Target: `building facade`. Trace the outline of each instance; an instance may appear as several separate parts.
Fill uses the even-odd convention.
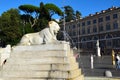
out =
[[[95,14],[91,14],[88,16],[78,20],[70,21],[72,22],[67,22],[65,25],[65,30],[70,36],[75,43],[77,47],[81,49],[83,51],[81,52],[87,51],[91,51],[95,52],[96,50],[96,41],[99,40],[99,45],[101,49],[101,52],[104,54],[111,54],[111,50],[113,49],[118,50],[120,49],[120,7],[112,7],[106,10],[102,10],[101,12],[96,12]]]

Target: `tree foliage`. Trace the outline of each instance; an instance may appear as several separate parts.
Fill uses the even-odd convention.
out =
[[[75,12],[71,6],[64,6],[64,14],[61,18],[60,20],[62,23],[64,18],[66,22],[70,22],[72,20],[80,19],[82,15],[78,10],[76,11]]]
[[[20,5],[19,8],[19,9],[25,12],[26,13],[30,13],[30,14],[34,12],[39,12],[39,7],[28,4],[24,5]]]
[[[59,14],[57,15],[62,16],[63,12],[59,9],[61,8],[59,8],[55,5],[50,3],[46,3],[48,4],[45,4],[45,7],[48,9],[51,19],[54,14]]]
[[[36,24],[39,14],[39,7],[31,5],[25,4],[27,5],[20,5],[19,8],[21,10],[27,14],[25,14],[21,17],[26,17],[27,18],[29,23],[31,26],[32,27]],[[33,19],[32,15],[34,14],[35,18]],[[24,18],[23,18],[23,21],[27,20]],[[24,19],[25,19],[26,20],[24,20]]]
[[[64,7],[65,11],[65,16],[66,22],[68,22],[75,19],[75,14],[73,8],[70,6],[66,6]]]
[[[44,4],[43,2],[40,2],[40,6],[39,7],[31,5],[20,5],[19,8],[20,10],[24,11],[27,16],[28,14],[32,16],[28,18],[30,19],[26,21],[30,21],[28,22],[30,23],[32,28],[36,31],[39,31],[44,28],[43,27],[45,28],[48,24],[48,21],[52,20],[52,16],[55,14],[58,14],[60,17],[62,14],[62,10],[61,12],[60,8],[55,5],[51,3]],[[37,14],[36,15],[34,18],[33,14]],[[37,28],[40,27],[42,28]],[[43,20],[45,21],[42,21]]]
[[[82,15],[77,9],[75,16],[76,14],[76,19],[80,19]]]
[[[40,10],[39,8],[40,14],[39,15],[39,19],[45,19],[50,21],[51,19],[49,12],[47,8],[47,6],[46,8],[43,2],[41,2],[40,5]]]
[[[12,9],[8,10],[8,11],[3,13],[0,18],[1,23],[0,28],[1,29],[0,34],[0,38],[2,39],[2,43],[6,44],[10,44],[13,45],[17,43],[21,37],[21,31],[20,24],[21,26],[20,21],[20,15],[18,10],[16,9]]]

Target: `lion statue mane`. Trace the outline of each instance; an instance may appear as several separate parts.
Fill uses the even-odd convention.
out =
[[[39,32],[26,34],[23,36],[19,44],[20,45],[31,45],[42,44],[53,43],[59,40],[56,39],[57,34],[60,29],[60,27],[57,22],[53,21],[49,21],[48,23],[48,27],[47,27]]]

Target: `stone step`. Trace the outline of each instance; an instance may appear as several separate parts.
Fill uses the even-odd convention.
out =
[[[22,46],[16,46],[12,47],[12,51],[14,52],[27,51],[44,51],[49,50],[47,51],[52,50],[61,50],[70,51],[70,45],[69,47],[68,43],[64,44],[50,44],[40,45],[42,46],[38,45],[24,46],[20,45]]]
[[[67,71],[69,72],[65,71],[20,71],[22,72],[18,71],[20,72],[16,71],[5,71],[1,72],[5,75],[2,75],[3,79],[4,77],[7,78],[32,78],[30,79],[35,78],[59,78],[57,79],[62,78],[67,78],[65,79],[69,78],[67,79],[72,78],[74,78],[80,75],[81,75],[81,70],[79,69],[75,69],[77,70]]]
[[[84,75],[80,75],[74,78],[66,79],[69,80],[84,80]]]
[[[96,76],[90,77],[88,76],[83,79],[88,80],[120,80],[120,78],[114,77],[99,77],[101,76],[95,77]]]
[[[42,79],[36,78],[38,79],[34,78],[36,79],[24,78],[3,78],[5,79],[0,79],[1,80],[67,80],[63,78],[58,79],[54,78],[56,79],[46,79],[48,78],[44,79]]]
[[[36,65],[25,65],[15,64],[14,66],[12,65],[7,65],[3,66],[3,70],[6,71],[25,71],[38,70],[49,70],[47,71],[54,70],[58,70],[65,71],[74,70],[79,68],[78,65],[78,63],[73,63],[75,64],[46,64],[38,65],[40,64]]]
[[[24,52],[19,52],[11,53],[11,56],[9,57],[14,58],[14,57],[21,58],[32,58],[33,57],[38,58],[42,56],[43,57],[66,57],[73,56],[73,54],[71,53],[69,53],[65,51],[33,51],[35,52],[31,51],[22,51]]]
[[[7,64],[14,64],[12,65],[17,64],[52,64],[59,63],[57,64],[61,63],[62,64],[75,63],[76,61],[75,57],[64,57],[66,58],[60,57],[50,57],[46,58],[48,57],[34,58],[35,57],[31,58],[9,58],[6,63]]]
[[[1,80],[65,80],[67,79],[65,78],[55,78],[51,79],[43,78],[45,79],[39,78],[32,79],[30,78],[3,78],[5,79],[0,79]],[[68,79],[67,80],[84,80],[84,76],[82,75],[77,76],[76,78]]]

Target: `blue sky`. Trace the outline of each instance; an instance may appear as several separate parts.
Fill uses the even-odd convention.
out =
[[[48,3],[52,3],[56,5],[60,8],[62,8],[64,6],[68,5],[72,7],[75,11],[77,10],[81,12],[83,17],[88,16],[90,14],[95,14],[95,12],[100,12],[101,10],[105,10],[113,6],[115,6],[120,7],[120,0],[10,0],[12,1],[8,0],[1,0],[0,3],[0,15],[4,12],[10,9],[11,8],[19,8],[17,7],[23,4],[29,4],[39,6],[39,3],[42,2],[45,4]],[[54,18],[59,18],[59,17],[55,15]]]

